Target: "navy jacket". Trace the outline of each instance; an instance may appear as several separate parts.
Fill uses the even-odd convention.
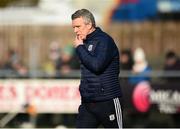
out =
[[[118,97],[121,97],[121,90],[119,80],[119,54],[118,49],[112,38],[107,34],[100,29],[101,28],[96,28],[96,30],[90,34],[86,36],[86,40],[83,41],[83,45],[79,45],[76,49],[76,51],[78,55],[81,62],[81,81],[79,89],[80,91],[82,102],[91,102],[104,101]]]

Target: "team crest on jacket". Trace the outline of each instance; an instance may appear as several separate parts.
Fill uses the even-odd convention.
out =
[[[92,44],[88,46],[88,51],[92,51],[93,45]]]
[[[116,115],[113,114],[109,115],[110,122],[111,121],[115,120],[115,116]]]

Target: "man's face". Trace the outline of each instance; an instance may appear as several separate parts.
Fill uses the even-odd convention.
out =
[[[166,60],[166,64],[169,66],[171,66],[175,65],[176,62],[176,58],[172,57]]]
[[[86,37],[89,33],[91,28],[91,25],[90,24],[86,24],[83,18],[81,17],[79,18],[75,18],[77,19],[72,20],[72,26],[74,30],[75,34],[76,32],[77,37],[80,37],[82,39],[86,39]]]

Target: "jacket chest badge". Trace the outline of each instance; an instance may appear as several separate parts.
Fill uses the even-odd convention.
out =
[[[88,51],[92,51],[93,47],[92,43],[91,45],[88,46]]]

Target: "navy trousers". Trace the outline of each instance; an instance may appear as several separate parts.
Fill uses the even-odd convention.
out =
[[[79,112],[77,117],[76,128],[96,128],[100,125],[101,125],[105,128],[122,128],[122,112],[121,108],[120,99],[118,98],[114,98],[114,99],[102,102],[88,103],[82,103],[79,107],[78,112]]]

